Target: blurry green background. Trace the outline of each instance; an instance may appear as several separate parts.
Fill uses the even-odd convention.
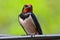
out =
[[[18,21],[18,16],[21,12],[24,5],[27,4],[32,4],[33,6],[33,11],[37,18],[41,26],[43,33],[44,34],[59,34],[60,32],[60,0],[0,0],[0,32],[1,34],[5,34],[18,35],[24,35],[25,33],[21,26],[20,25]]]

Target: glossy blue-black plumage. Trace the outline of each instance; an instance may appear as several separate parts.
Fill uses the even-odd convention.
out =
[[[39,34],[42,34],[42,30],[40,25],[35,15],[32,13],[31,16],[33,20],[37,30]]]
[[[30,16],[30,14],[36,27],[36,30],[39,32],[37,33],[41,35],[42,34],[42,30],[40,25],[35,15],[33,13],[29,14],[28,12],[26,16],[24,13],[21,13],[19,16],[24,20]]]
[[[37,30],[38,34],[42,34],[42,30],[40,25],[35,15],[33,14],[32,9],[32,5],[24,5],[22,12],[22,13],[18,16],[24,20],[30,17],[28,16],[31,16],[32,20],[33,21],[35,26],[32,27],[36,27],[36,32]],[[25,7],[27,10],[27,12],[24,12]],[[23,23],[22,26],[24,25]],[[24,27],[23,26],[23,28],[24,28]],[[26,32],[26,31],[25,30],[25,32]]]

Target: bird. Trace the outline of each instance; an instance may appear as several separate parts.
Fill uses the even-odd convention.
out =
[[[40,25],[36,17],[33,12],[33,8],[31,4],[25,4],[23,7],[22,12],[19,14],[18,19],[19,23],[22,27],[28,36],[29,35],[42,35],[42,30]]]

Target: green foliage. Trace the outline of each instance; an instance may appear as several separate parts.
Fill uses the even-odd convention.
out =
[[[32,4],[33,6],[33,11],[37,18],[40,24],[43,31],[43,34],[54,34],[58,33],[56,34],[60,33],[60,1],[58,0],[0,0],[0,33],[2,33],[14,35],[24,35],[25,33],[21,26],[20,25],[18,21],[18,16],[21,12],[24,5],[27,4]]]

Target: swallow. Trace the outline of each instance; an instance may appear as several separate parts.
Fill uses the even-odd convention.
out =
[[[33,12],[32,5],[31,4],[28,4],[24,5],[24,6],[21,13],[19,14],[18,19],[20,24],[28,36],[29,35],[42,35],[42,31],[41,26],[40,26],[38,21],[36,17]]]

